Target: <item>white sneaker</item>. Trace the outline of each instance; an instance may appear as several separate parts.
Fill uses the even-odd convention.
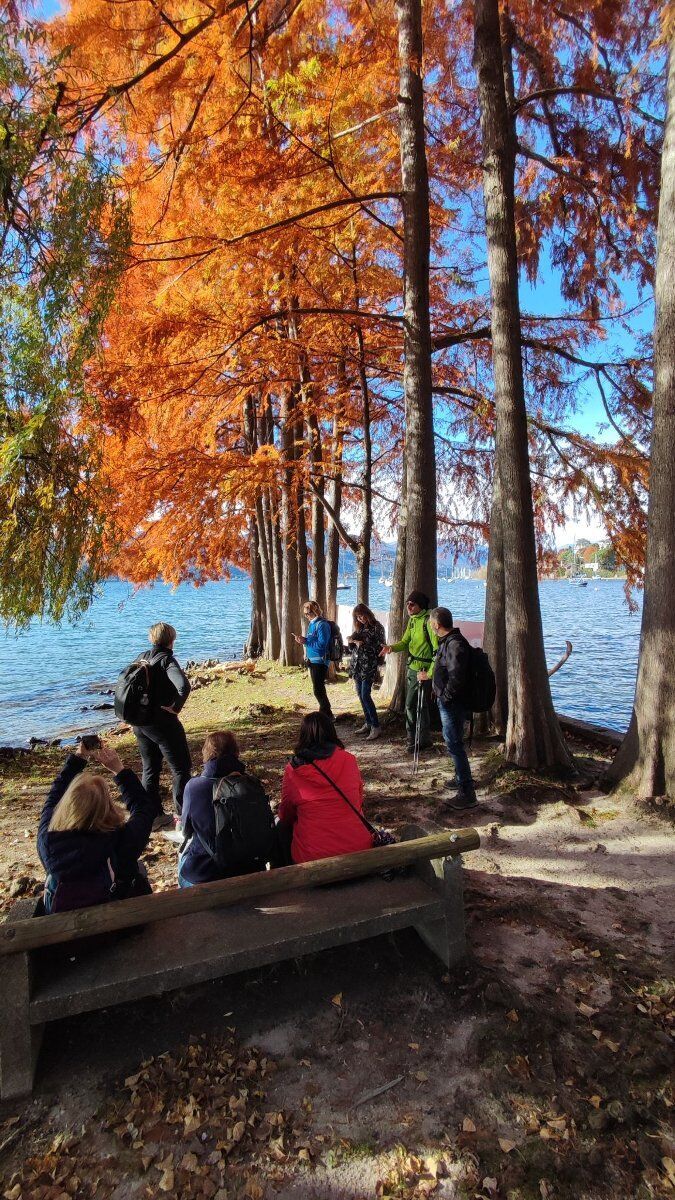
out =
[[[363,725],[355,730],[355,734],[361,735],[370,734],[371,727],[368,723],[364,723]]]
[[[366,740],[377,740],[381,735],[381,729],[378,725],[377,727],[372,727],[368,736]]]

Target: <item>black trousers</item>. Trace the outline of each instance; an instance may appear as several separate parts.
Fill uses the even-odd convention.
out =
[[[149,796],[155,801],[157,812],[161,812],[161,801],[159,788],[162,763],[166,762],[171,774],[174,806],[176,813],[180,816],[184,789],[191,776],[191,757],[184,729],[177,716],[164,712],[157,716],[152,725],[132,727],[138,743],[143,768],[142,784]]]
[[[326,690],[326,681],[328,674],[328,665],[324,663],[317,663],[309,662],[309,670],[312,682],[313,692],[319,706],[319,710],[332,719],[333,715],[329,699]]]

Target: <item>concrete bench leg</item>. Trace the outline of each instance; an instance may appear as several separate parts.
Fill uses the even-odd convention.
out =
[[[29,1019],[30,981],[30,963],[28,954],[17,954],[4,959],[0,997],[2,1016],[0,1023],[0,1095],[3,1100],[16,1098],[30,1094],[32,1090],[35,1068],[44,1026],[31,1026]]]
[[[445,916],[436,920],[416,923],[415,928],[424,942],[441,960],[447,968],[459,961],[466,954],[466,946],[461,859],[457,857],[420,864],[426,878],[432,873],[436,875],[437,885],[443,891],[445,902]]]

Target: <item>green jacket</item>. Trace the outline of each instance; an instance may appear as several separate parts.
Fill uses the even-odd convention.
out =
[[[428,622],[429,614],[428,609],[417,614],[410,616],[402,638],[397,642],[391,645],[391,650],[395,652],[408,651],[408,665],[418,669],[424,669],[430,666],[438,644],[438,639],[429,626]]]

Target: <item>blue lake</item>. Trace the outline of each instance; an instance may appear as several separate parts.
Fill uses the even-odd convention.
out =
[[[179,660],[240,657],[248,633],[250,597],[248,579],[241,577],[196,588],[185,584],[174,590],[161,584],[134,592],[129,585],[113,579],[107,583],[85,618],[77,625],[56,626],[36,623],[20,635],[0,635],[0,745],[22,745],[32,736],[55,737],[95,728],[111,721],[110,711],[92,709],[93,704],[110,702],[105,692],[114,682],[121,668],[147,647],[147,628],[156,620],[167,620],[180,631],[175,651]],[[631,712],[637,664],[642,595],[636,597],[640,611],[629,613],[621,580],[592,580],[584,589],[566,581],[550,581],[539,585],[548,662],[552,666],[564,652],[566,637],[574,643],[573,655],[551,681],[557,711],[624,730]],[[450,582],[439,581],[439,603],[449,606],[458,619],[483,620],[486,587],[478,579]],[[390,591],[374,577],[371,582],[371,607],[388,608]],[[340,603],[351,604],[356,600],[353,589],[339,592]]]

